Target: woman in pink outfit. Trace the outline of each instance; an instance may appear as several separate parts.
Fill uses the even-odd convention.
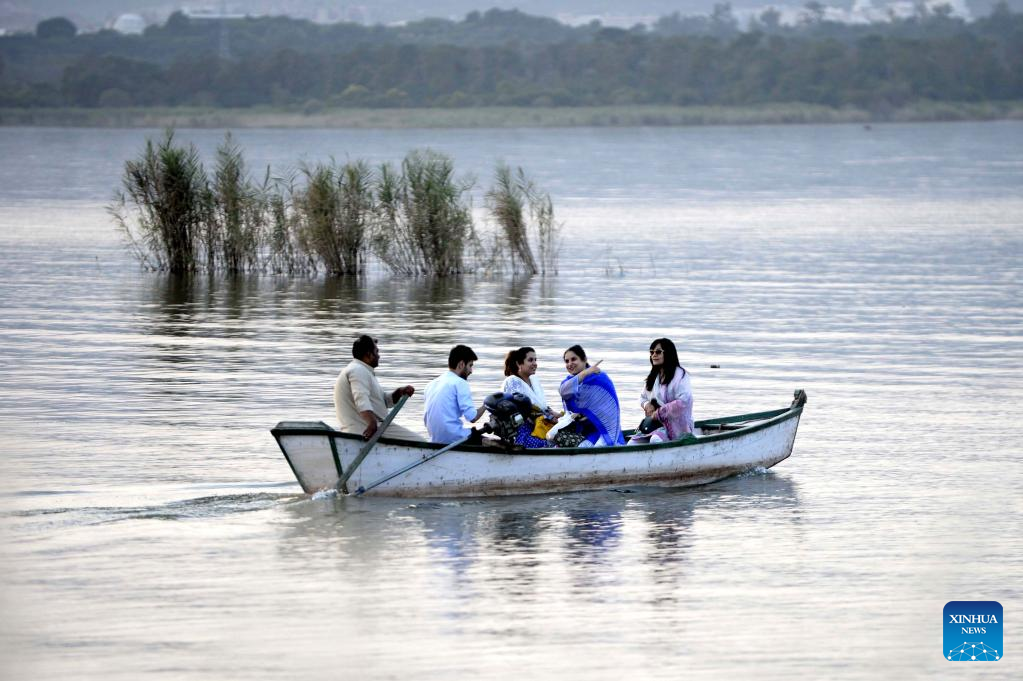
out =
[[[639,444],[665,442],[678,439],[688,433],[692,433],[694,428],[692,413],[693,397],[688,372],[680,365],[675,345],[669,338],[658,338],[650,344],[650,357],[651,369],[646,379],[645,388],[641,394],[640,401],[646,415],[656,427],[648,433],[637,432],[627,444]]]

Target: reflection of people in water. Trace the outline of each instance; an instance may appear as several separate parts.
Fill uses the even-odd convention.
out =
[[[518,548],[534,545],[543,529],[543,514],[531,512],[506,512],[499,515],[494,523],[495,539],[499,546],[513,544]]]
[[[620,511],[607,511],[595,509],[572,511],[568,515],[570,521],[569,536],[580,544],[596,548],[606,547],[617,542],[621,535],[622,520]]]

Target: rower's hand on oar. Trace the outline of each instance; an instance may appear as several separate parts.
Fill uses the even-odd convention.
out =
[[[378,424],[375,418],[369,421],[367,426],[363,433],[363,438],[368,441],[377,432],[378,428]]]
[[[411,397],[415,391],[414,387],[411,385],[406,385],[406,386],[395,389],[392,394],[392,401],[396,402],[403,396],[407,396]]]

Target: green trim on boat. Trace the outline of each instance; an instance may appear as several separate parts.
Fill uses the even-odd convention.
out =
[[[702,420],[695,423],[698,428],[757,421],[751,424],[701,436],[659,443],[650,443],[630,446],[630,451],[641,451],[690,446],[747,435],[799,416],[807,400],[804,390],[796,390],[792,404],[787,408],[768,411]],[[621,446],[561,449],[532,449],[506,451],[495,447],[473,446],[464,445],[457,449],[460,451],[521,456],[583,455],[621,452]],[[361,435],[343,433],[333,429],[320,422],[281,422],[271,431],[278,440],[280,435],[309,435],[326,430],[333,448],[337,438],[362,441]],[[378,442],[413,448],[437,450],[447,445],[425,442],[410,441],[381,437]]]
[[[341,490],[344,494],[348,495],[347,484],[346,485],[347,479],[344,475],[335,438],[332,437],[328,438],[330,445],[333,459],[338,477],[341,482]]]

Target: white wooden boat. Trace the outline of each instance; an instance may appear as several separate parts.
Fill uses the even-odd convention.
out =
[[[359,435],[342,433],[321,422],[280,422],[271,431],[305,493],[338,488],[345,494],[365,488],[367,495],[403,497],[474,497],[574,491],[626,486],[679,487],[706,484],[759,467],[769,468],[790,456],[806,396],[798,389],[790,406],[772,411],[697,421],[693,439],[649,445],[570,449],[508,450],[499,447],[461,445],[431,459],[443,446],[382,437],[344,484],[340,484],[345,472],[353,465],[366,443]],[[404,468],[411,469],[381,483],[383,479]]]

